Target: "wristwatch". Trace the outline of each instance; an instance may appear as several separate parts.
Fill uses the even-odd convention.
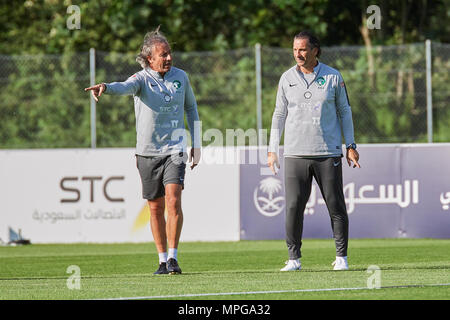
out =
[[[356,150],[357,147],[355,143],[353,143],[348,145],[347,145],[346,149],[349,150],[347,149],[352,149]]]

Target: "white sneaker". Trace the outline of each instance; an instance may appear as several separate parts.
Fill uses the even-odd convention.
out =
[[[289,260],[285,262],[286,266],[279,270],[282,271],[292,271],[301,270],[301,263],[299,259],[295,259],[297,260]]]
[[[349,270],[348,263],[346,255],[345,257],[336,257],[336,260],[331,264],[334,266],[333,270]]]

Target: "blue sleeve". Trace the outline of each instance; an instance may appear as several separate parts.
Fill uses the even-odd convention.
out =
[[[185,77],[186,80],[185,101],[184,107],[186,115],[188,127],[190,132],[191,138],[191,142],[192,146],[196,148],[200,148],[202,139],[201,134],[199,117],[198,112],[196,99],[195,97],[187,75]]]
[[[338,78],[338,82],[336,87],[335,104],[336,102],[337,113],[340,119],[346,146],[355,142],[354,137],[354,128],[353,124],[351,107],[349,102],[347,90],[343,77],[339,73]]]
[[[122,82],[118,82],[106,83],[106,89],[105,93],[107,94],[118,95],[135,95],[139,94],[141,86],[140,83],[141,83],[140,78],[138,74],[134,74],[133,76],[129,77],[126,81]]]

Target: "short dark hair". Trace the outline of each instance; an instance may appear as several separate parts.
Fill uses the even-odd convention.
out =
[[[310,44],[312,48],[318,48],[317,58],[318,57],[320,57],[321,52],[320,43],[319,39],[313,34],[309,31],[303,31],[294,36],[294,40],[299,39],[308,39],[309,43]]]

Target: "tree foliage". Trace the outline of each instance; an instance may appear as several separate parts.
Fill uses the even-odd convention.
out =
[[[86,51],[92,47],[102,51],[136,52],[146,31],[155,28],[159,25],[173,43],[174,49],[180,52],[233,49],[251,46],[258,42],[265,46],[282,47],[290,47],[294,35],[305,28],[315,32],[326,46],[364,44],[359,31],[364,18],[369,15],[366,11],[369,5],[375,4],[380,7],[382,16],[382,28],[371,32],[374,44],[398,44],[424,41],[426,38],[441,42],[450,42],[450,26],[447,22],[449,15],[448,0],[409,0],[397,1],[379,0],[374,2],[365,0],[349,0],[344,2],[328,0],[226,0],[89,0],[85,1],[28,0],[24,1],[3,1],[0,5],[0,24],[3,30],[0,34],[1,54],[53,53],[58,54],[68,51]],[[66,9],[71,5],[78,5],[81,12],[81,30],[68,30],[66,22],[70,16]]]

